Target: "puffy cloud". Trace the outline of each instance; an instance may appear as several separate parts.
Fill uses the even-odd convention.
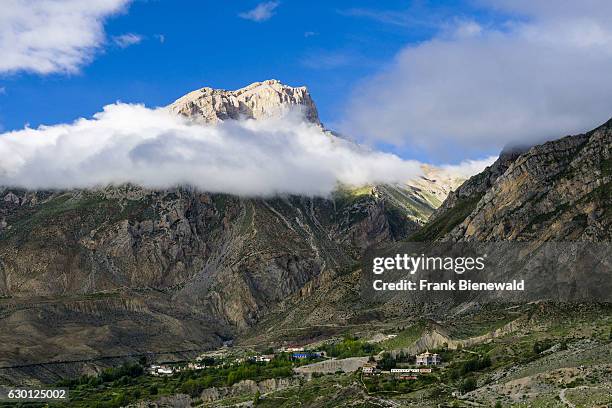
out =
[[[113,41],[118,47],[122,48],[126,48],[130,46],[135,45],[142,42],[143,38],[141,35],[132,33],[128,33],[113,37]],[[164,42],[161,39],[160,42]]]
[[[281,4],[277,1],[269,1],[258,4],[254,9],[238,14],[241,18],[257,22],[262,22],[270,19],[274,14],[274,10]]]
[[[451,157],[495,151],[510,143],[528,144],[590,129],[612,116],[612,82],[608,80],[612,67],[612,2],[589,0],[585,2],[529,0],[480,0],[481,4],[502,16],[505,22],[492,25],[485,22],[455,20],[450,27],[446,24],[434,39],[405,47],[386,68],[357,86],[347,105],[346,113],[339,126],[341,131],[367,140],[388,142],[427,151],[432,156]]]
[[[24,71],[45,74],[60,72],[75,72],[84,64],[91,60],[95,52],[105,40],[105,35],[103,25],[106,18],[122,10],[130,0],[2,0],[0,16],[0,72],[10,73]]]
[[[420,162],[403,160],[392,154],[373,151],[332,135],[305,121],[297,113],[290,113],[282,118],[259,121],[228,121],[215,126],[196,124],[162,109],[148,109],[143,106],[117,103],[106,107],[90,119],[79,119],[73,123],[24,129],[0,134],[0,185],[37,189],[58,188],[90,188],[112,184],[132,183],[151,188],[165,188],[182,184],[192,185],[202,190],[252,196],[286,193],[312,195],[328,195],[339,183],[353,185],[381,182],[401,182],[420,174]]]

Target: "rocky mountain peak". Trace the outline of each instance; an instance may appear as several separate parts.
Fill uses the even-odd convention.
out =
[[[256,82],[245,87],[232,91],[205,87],[189,93],[177,100],[168,107],[171,111],[205,123],[215,124],[221,121],[235,119],[260,119],[277,116],[287,109],[297,107],[301,108],[306,119],[313,123],[320,125],[317,109],[307,87],[293,87],[283,84],[277,80],[273,79],[260,82]]]

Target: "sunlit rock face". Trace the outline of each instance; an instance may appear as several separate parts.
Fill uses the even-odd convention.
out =
[[[234,91],[214,89],[207,87],[191,92],[179,99],[168,107],[171,111],[205,123],[210,123],[214,124],[224,120],[253,119],[262,119],[280,115],[287,109],[296,108],[301,109],[305,118],[312,123],[320,124],[316,107],[306,87],[293,87],[285,85],[276,80],[267,80],[262,82],[257,82]]]

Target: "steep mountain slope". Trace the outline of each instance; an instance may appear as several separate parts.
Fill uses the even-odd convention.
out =
[[[119,186],[96,190],[30,191],[0,187],[0,367],[47,361],[63,361],[150,352],[172,352],[213,347],[243,331],[273,310],[280,301],[307,288],[323,273],[341,273],[353,267],[364,248],[372,244],[403,239],[418,228],[437,207],[446,193],[461,180],[440,170],[428,168],[423,179],[407,184],[339,188],[329,199],[292,196],[258,199],[206,193],[183,187],[157,192],[133,186]],[[207,123],[242,117],[259,118],[277,114],[295,105],[304,107],[308,119],[319,124],[313,101],[305,88],[291,88],[274,81],[266,81],[235,91],[200,90],[176,101],[169,109]]]
[[[571,241],[610,242],[612,238],[611,150],[612,146],[612,120],[585,135],[570,136],[524,149],[508,149],[501,153],[498,160],[479,174],[470,178],[448,196],[423,227],[408,237],[407,241],[528,241],[532,244],[528,249],[532,254],[539,250],[539,241]],[[362,330],[395,322],[405,324],[416,316],[428,315],[434,318],[448,318],[453,303],[436,303],[433,295],[427,294],[416,305],[403,292],[386,302],[369,302],[362,297],[360,285],[361,271],[357,268],[349,273],[323,276],[312,282],[308,289],[290,297],[252,331],[247,342],[258,343],[303,335],[304,340],[310,340],[318,335],[329,335],[348,330]],[[598,287],[608,287],[604,276],[571,276],[584,283],[575,292],[588,288],[595,294]],[[537,287],[554,283],[554,278],[538,279],[540,272],[537,268],[520,276],[530,281],[530,290],[535,292]],[[295,329],[294,321],[301,321],[300,330]],[[603,293],[599,299],[610,298]],[[589,269],[576,273],[591,273]],[[602,253],[601,260],[608,259]],[[570,274],[560,280],[569,279]]]
[[[486,241],[513,240],[526,241],[610,241],[612,237],[612,196],[610,184],[612,177],[611,167],[612,120],[585,134],[569,136],[532,147],[525,152],[515,151],[502,154],[494,164],[481,173],[472,177],[447,198],[425,227],[410,238],[417,240]]]

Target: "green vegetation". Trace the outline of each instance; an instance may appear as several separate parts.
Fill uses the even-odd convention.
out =
[[[412,392],[429,387],[439,382],[439,378],[433,374],[418,375],[416,379],[410,380],[406,380],[400,379],[395,376],[380,376],[364,377],[364,383],[368,392],[368,393],[375,394],[379,393],[382,394],[395,393],[399,394]]]
[[[507,309],[499,306],[501,305],[484,305],[477,313],[465,316],[452,322],[449,322],[446,328],[452,338],[457,339],[465,339],[486,334],[503,327],[507,324],[521,316],[524,311],[523,307]]]
[[[329,408],[347,406],[352,406],[362,408],[371,408],[380,407],[379,404],[370,403],[365,401],[365,393],[363,387],[359,384],[357,375],[327,375],[314,377],[311,381],[304,382],[300,387],[290,388],[276,392],[261,398],[257,406],[259,408],[280,408],[313,407]]]
[[[476,389],[477,388],[477,384],[476,380],[472,377],[468,377],[462,381],[460,386],[459,388],[462,393],[464,393],[472,391]]]
[[[97,376],[82,376],[76,379],[62,381],[56,384],[57,387],[66,387],[70,389],[70,402],[61,406],[74,407],[89,407],[110,408],[123,406],[142,399],[155,399],[160,396],[181,393],[196,397],[206,388],[230,386],[243,380],[248,380],[260,381],[265,379],[289,377],[293,375],[292,367],[296,365],[285,355],[281,355],[267,363],[257,363],[249,361],[234,365],[220,364],[199,371],[185,370],[171,376],[152,376],[145,373],[143,366],[144,361],[126,363],[118,367],[105,369]]]
[[[490,356],[486,355],[482,357],[476,357],[461,363],[459,370],[461,375],[464,375],[470,372],[478,371],[491,366],[491,361]]]
[[[336,205],[336,207],[340,209],[350,207],[360,202],[368,200],[372,198],[372,186],[365,186],[358,188],[350,188],[346,186],[340,186],[337,190],[332,193],[332,197]]]
[[[214,402],[213,406],[225,406],[231,403],[251,402],[258,407],[324,407],[347,406],[374,407],[379,399],[389,399],[415,406],[424,401],[443,406],[463,406],[462,397],[455,398],[450,394],[456,390],[461,394],[474,391],[469,398],[486,406],[547,407],[562,387],[568,389],[566,397],[585,406],[601,405],[612,402],[604,391],[607,384],[605,366],[597,371],[589,371],[593,366],[609,364],[609,346],[611,339],[611,305],[574,305],[543,303],[536,305],[502,306],[496,311],[492,305],[483,308],[471,315],[464,314],[461,321],[471,327],[483,327],[498,318],[516,318],[518,313],[527,317],[521,329],[485,342],[455,350],[445,346],[431,351],[442,355],[443,365],[428,373],[419,373],[411,379],[388,373],[372,376],[353,374],[319,374],[290,388],[260,395],[256,393],[236,395]],[[245,362],[231,365],[225,360],[206,359],[205,364],[209,367],[198,371],[183,371],[167,377],[150,376],[143,372],[144,361],[126,363],[120,367],[106,369],[96,376],[86,376],[56,384],[70,388],[71,400],[66,407],[116,407],[140,400],[154,400],[162,396],[185,394],[192,395],[192,406],[199,406],[201,390],[212,387],[226,387],[245,379],[258,380],[293,376],[292,367],[311,362],[307,360],[291,361],[285,353],[268,363]],[[329,354],[341,357],[376,354],[385,348],[367,343],[354,336],[346,336],[342,341],[323,347]],[[382,370],[414,366],[414,355],[383,353],[377,364]],[[545,381],[545,388],[519,390],[520,386],[504,387],[518,378],[530,383]],[[423,320],[401,331],[407,339],[428,324]],[[577,374],[565,377],[554,377],[558,369]],[[510,402],[509,392],[519,396],[521,403]],[[587,386],[578,393],[575,387]]]
[[[112,222],[122,219],[141,221],[145,219],[155,219],[156,213],[149,200],[128,200],[124,203],[107,199],[101,193],[85,192],[77,196],[70,192],[51,197],[32,208],[26,208],[16,212],[7,221],[13,227],[4,234],[0,235],[0,239],[15,239],[17,246],[23,242],[37,243],[46,247],[55,241],[62,246],[76,245],[77,241],[85,230],[89,230],[106,222]],[[57,233],[53,226],[65,225],[65,235]]]
[[[412,191],[389,185],[383,185],[378,187],[380,191],[384,193],[391,208],[397,208],[397,212],[404,215],[409,214],[413,217],[420,220],[427,220],[433,212],[441,203],[436,197],[423,191],[418,192],[426,198],[423,199],[413,194]]]
[[[329,357],[342,358],[366,356],[374,355],[381,349],[377,346],[358,339],[355,337],[347,336],[340,343],[326,344],[319,349],[326,352]]]
[[[555,343],[554,341],[550,339],[545,339],[547,340],[537,340],[534,342],[533,349],[534,354],[539,354],[553,346]]]
[[[422,228],[407,238],[408,241],[416,241],[420,242],[425,241],[433,241],[438,238],[443,236],[449,232],[458,225],[473,211],[483,195],[482,193],[468,198],[459,198],[456,205],[444,212],[434,220],[428,223]]]
[[[426,321],[421,321],[399,332],[396,337],[386,340],[381,343],[381,347],[386,350],[395,350],[408,347],[414,343],[422,334],[426,326]]]

